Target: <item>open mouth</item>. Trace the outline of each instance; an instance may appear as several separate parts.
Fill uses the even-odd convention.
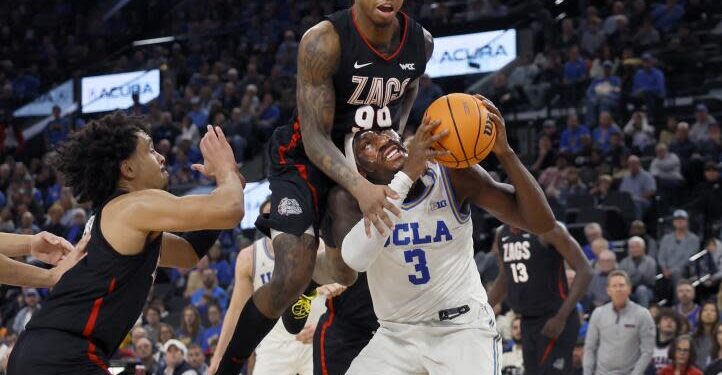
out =
[[[389,161],[393,161],[397,160],[403,156],[403,149],[395,143],[390,143],[387,145],[385,145],[381,151],[384,159]]]
[[[378,10],[383,13],[392,13],[394,10],[393,6],[388,4],[382,4],[377,7]]]

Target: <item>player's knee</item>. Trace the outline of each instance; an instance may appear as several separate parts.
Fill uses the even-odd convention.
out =
[[[311,279],[315,263],[318,240],[312,236],[305,234],[299,237],[288,234],[282,234],[273,239],[273,243],[275,254],[275,264],[273,276],[269,284],[273,297],[273,304],[272,309],[279,314],[299,297],[307,287]]]

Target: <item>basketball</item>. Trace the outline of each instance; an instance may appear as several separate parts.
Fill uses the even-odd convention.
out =
[[[438,120],[442,123],[434,130],[434,134],[448,128],[450,134],[434,144],[433,149],[438,150],[447,150],[451,154],[435,159],[443,165],[452,168],[466,168],[476,164],[485,159],[492,150],[497,134],[495,126],[488,115],[488,111],[481,101],[470,95],[462,93],[453,93],[441,97],[434,101],[427,109],[424,116],[428,116],[431,120]]]

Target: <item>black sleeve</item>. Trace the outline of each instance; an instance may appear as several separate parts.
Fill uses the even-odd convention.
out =
[[[295,335],[301,332],[305,326],[307,320],[311,310],[311,303],[314,297],[315,299],[317,293],[316,289],[319,285],[312,281],[310,284],[296,302],[284,311],[281,318],[285,328],[289,333]]]
[[[217,240],[221,231],[217,230],[205,230],[201,231],[185,232],[180,236],[190,243],[197,255],[199,259],[206,255],[208,251],[213,245]]]

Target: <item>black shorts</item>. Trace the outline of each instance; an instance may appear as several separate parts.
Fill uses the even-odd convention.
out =
[[[361,351],[369,342],[374,333],[348,324],[335,318],[333,311],[327,311],[320,319],[314,334],[313,361],[314,375],[342,375],[346,373],[352,362]]]
[[[317,237],[318,235],[326,205],[327,193],[332,181],[307,158],[303,147],[300,132],[300,125],[297,120],[292,126],[283,126],[276,129],[271,137],[268,150],[270,163],[269,179],[271,194],[271,210],[270,215],[260,215],[256,221],[256,227],[270,237],[270,229],[281,232],[301,236],[309,227],[313,227]]]
[[[547,320],[554,315],[549,315],[541,317],[521,317],[521,328],[524,368],[526,374],[572,374],[572,359],[573,351],[577,341],[580,325],[579,315],[576,310],[571,313],[561,334],[555,341],[544,336],[541,332]]]
[[[36,329],[23,332],[18,339],[9,358],[7,375],[108,375],[106,361],[102,359],[104,356],[97,347],[91,346],[89,341],[81,337],[61,331],[49,329]]]

